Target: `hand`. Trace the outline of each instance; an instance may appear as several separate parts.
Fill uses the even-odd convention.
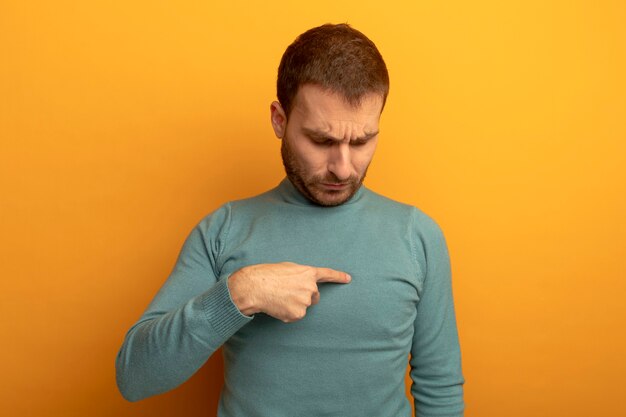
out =
[[[346,273],[327,268],[322,268],[297,264],[288,262],[273,264],[261,264],[245,267],[232,274],[228,280],[228,287],[234,303],[243,314],[250,315],[260,312],[267,314],[284,322],[292,322],[302,319],[305,315],[308,307],[319,302],[319,293],[317,284],[321,282],[346,283],[351,282],[351,277]]]

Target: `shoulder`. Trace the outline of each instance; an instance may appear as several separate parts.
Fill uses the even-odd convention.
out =
[[[224,226],[230,221],[231,213],[231,204],[232,203],[228,202],[223,204],[208,214],[203,217],[197,225],[196,228],[205,233],[215,229],[220,229]]]
[[[400,215],[404,217],[412,215],[412,211],[416,208],[410,205],[390,198],[368,188],[365,188],[364,196],[366,199],[366,205],[369,210],[376,210],[384,213],[388,215]]]
[[[240,221],[252,213],[257,217],[264,207],[269,207],[278,200],[274,188],[259,194],[245,198],[232,200],[224,203],[204,216],[198,224],[197,227],[206,233],[211,230],[227,228],[234,219]]]
[[[395,200],[369,189],[366,189],[369,201],[368,202],[372,206],[382,210],[394,213],[403,214],[409,217],[412,224],[417,228],[432,232],[442,232],[438,224],[432,217],[416,206]]]
[[[273,188],[263,192],[249,197],[233,200],[227,203],[231,212],[241,215],[245,215],[247,213],[254,213],[258,216],[259,211],[263,211],[264,209],[268,209],[274,206],[281,201],[279,193],[277,192],[277,188]]]
[[[371,206],[382,212],[387,216],[392,216],[397,220],[402,219],[406,224],[412,239],[416,241],[416,246],[425,246],[428,244],[445,244],[445,240],[442,229],[436,220],[417,206],[397,201],[378,193],[368,189],[368,198]]]

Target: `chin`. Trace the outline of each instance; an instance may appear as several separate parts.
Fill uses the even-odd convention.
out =
[[[324,191],[310,192],[310,194],[313,198],[313,201],[322,206],[331,207],[340,205],[348,201],[356,192],[356,190],[350,189],[345,191],[337,192],[326,192]]]

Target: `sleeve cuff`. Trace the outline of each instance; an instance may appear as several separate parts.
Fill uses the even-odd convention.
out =
[[[206,292],[202,302],[203,309],[206,317],[210,324],[224,339],[228,339],[238,330],[253,319],[255,316],[247,316],[240,312],[232,300],[227,284],[229,276],[219,280]]]

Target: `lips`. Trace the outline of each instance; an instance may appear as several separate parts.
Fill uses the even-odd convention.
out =
[[[322,183],[323,186],[330,189],[336,190],[340,190],[347,187],[350,184],[348,183]]]

